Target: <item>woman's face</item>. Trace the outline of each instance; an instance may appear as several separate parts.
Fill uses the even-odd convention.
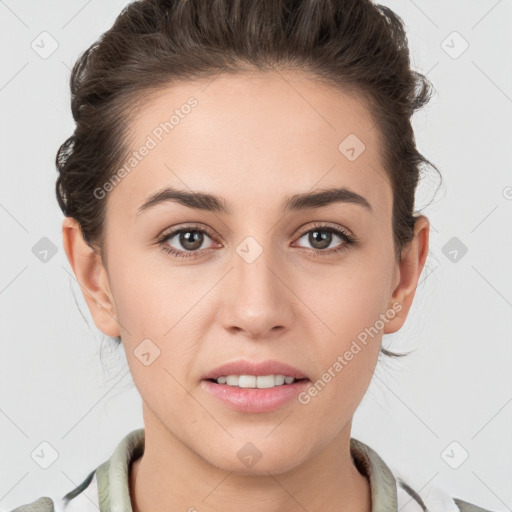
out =
[[[398,330],[405,319],[426,254],[427,226],[420,258],[413,250],[407,268],[394,260],[392,225],[392,190],[382,164],[377,127],[361,101],[291,73],[278,75],[222,76],[203,82],[185,83],[164,89],[139,111],[131,124],[130,150],[137,152],[114,184],[107,185],[106,266],[99,267],[97,297],[102,306],[88,300],[96,325],[108,336],[121,335],[132,375],[143,401],[146,432],[165,432],[214,466],[242,473],[282,472],[308,460],[340,436],[349,437],[351,419],[369,384],[377,362],[382,334]],[[275,360],[295,368],[308,380],[264,389],[243,389],[203,380],[216,367],[240,360],[257,363]],[[168,187],[192,196],[186,200],[165,200],[143,207],[154,194]],[[280,368],[261,368],[255,375],[281,374]],[[218,372],[248,375],[249,369]],[[271,385],[273,381],[260,378],[259,385]],[[161,240],[175,230],[182,232]]]

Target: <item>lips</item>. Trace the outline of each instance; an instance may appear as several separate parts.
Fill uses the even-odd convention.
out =
[[[260,362],[245,360],[237,360],[219,366],[203,375],[200,379],[205,380],[209,380],[216,379],[221,376],[234,375],[252,375],[256,376],[275,375],[283,375],[293,377],[298,380],[309,378],[301,371],[294,367],[276,360],[268,360]]]

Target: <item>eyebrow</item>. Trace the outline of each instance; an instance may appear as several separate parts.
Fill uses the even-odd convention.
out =
[[[192,192],[171,187],[166,187],[150,195],[137,211],[136,216],[159,204],[167,202],[175,202],[196,210],[208,211],[230,215],[233,213],[233,209],[224,198],[211,194],[199,192]],[[371,205],[364,197],[345,187],[339,188],[332,188],[311,192],[296,194],[286,199],[282,206],[283,213],[324,207],[336,203],[351,203],[363,207],[369,211],[373,211]]]

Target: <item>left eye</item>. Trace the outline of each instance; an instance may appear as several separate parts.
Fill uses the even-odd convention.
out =
[[[341,230],[328,226],[319,226],[309,230],[302,235],[299,240],[307,236],[307,240],[312,246],[311,248],[317,251],[328,252],[327,250],[334,239],[333,236],[338,237],[343,242],[343,247],[348,244],[352,244],[352,239],[350,235]]]

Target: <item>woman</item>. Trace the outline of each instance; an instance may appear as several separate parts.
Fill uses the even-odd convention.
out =
[[[143,401],[144,428],[128,433],[109,458],[63,498],[42,497],[16,511],[206,511],[229,510],[382,512],[387,511],[481,511],[485,509],[440,491],[419,492],[394,473],[371,447],[351,437],[352,418],[370,383],[379,355],[399,356],[380,347],[383,335],[399,331],[407,318],[428,253],[429,221],[413,210],[420,165],[428,162],[416,148],[410,117],[428,100],[431,89],[426,78],[411,69],[403,22],[390,9],[360,0],[274,0],[262,1],[144,0],[128,4],[111,28],[76,61],[71,80],[75,132],[57,151],[57,199],[64,214],[63,245],[97,327],[124,347],[132,376]]]

